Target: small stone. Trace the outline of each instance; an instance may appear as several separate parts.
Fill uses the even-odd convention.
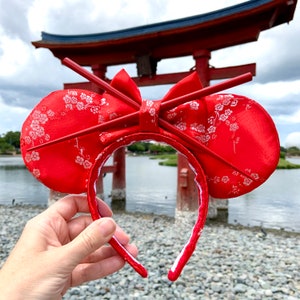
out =
[[[265,289],[265,294],[268,298],[269,297],[273,296],[273,294],[272,290],[268,289],[266,291]]]
[[[245,293],[247,290],[247,286],[243,284],[239,283],[237,284],[236,284],[234,288],[234,292],[237,294],[238,293]]]

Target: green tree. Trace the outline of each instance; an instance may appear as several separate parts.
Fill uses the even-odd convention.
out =
[[[4,138],[5,142],[14,147],[19,149],[20,147],[20,132],[18,131],[12,132],[14,131],[10,131],[6,133],[3,138]]]
[[[298,147],[295,146],[287,148],[287,154],[293,156],[299,156],[300,154],[300,149]]]
[[[0,153],[3,154],[10,154],[15,151],[18,152],[20,148],[20,133],[19,131],[13,132],[14,131],[10,131],[0,137]]]
[[[148,151],[149,147],[147,144],[149,143],[141,142],[137,142],[132,144],[127,147],[129,151],[134,152],[142,153]]]

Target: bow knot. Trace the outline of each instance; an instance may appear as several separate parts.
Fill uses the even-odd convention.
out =
[[[152,101],[154,100],[143,100],[142,103],[139,113],[139,118],[140,130],[143,132],[159,132],[159,127],[158,125],[159,117],[161,102],[160,100]]]

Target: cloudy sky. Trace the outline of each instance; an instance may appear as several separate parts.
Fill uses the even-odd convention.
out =
[[[27,0],[23,1],[15,0],[0,0],[0,134],[21,129],[22,124],[30,111],[39,100],[54,90],[61,89],[64,82],[84,81],[79,76],[60,64],[50,51],[45,49],[36,49],[31,45],[31,41],[41,40],[41,31],[58,34],[84,34],[104,32],[169,20],[204,13],[235,4],[244,1],[230,0],[124,0]],[[274,119],[283,146],[300,146],[300,8],[298,7],[294,16],[294,20],[289,24],[284,24],[261,33],[258,42],[248,44],[213,52],[210,64],[216,67],[222,67],[257,62],[257,75],[252,82],[236,87],[233,92],[247,96],[257,101],[264,106]],[[172,61],[168,60],[158,63],[158,73],[189,70],[195,64],[191,58],[185,57]],[[157,99],[163,96],[169,87],[142,88],[143,98]],[[136,75],[135,66],[131,65],[123,66],[132,77]],[[107,76],[111,78],[121,67],[109,67]]]

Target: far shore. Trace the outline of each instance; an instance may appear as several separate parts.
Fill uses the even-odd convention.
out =
[[[264,232],[271,233],[284,237],[300,236],[300,232],[292,231],[287,231],[283,229],[265,228],[258,226],[246,226],[239,224],[230,224],[224,221],[222,221],[207,219],[205,224],[211,226],[217,226],[215,227],[221,226],[226,227],[233,230],[242,230],[246,229],[255,232],[262,232],[262,229]],[[148,219],[150,220],[159,218],[171,223],[175,221],[175,217],[172,217],[163,215],[159,215],[151,213],[120,211],[119,211],[114,212],[114,216],[123,215],[135,216],[138,218],[147,220]],[[0,204],[0,209],[5,208],[21,210],[23,211],[30,210],[36,210],[37,214],[41,212],[47,208],[47,205],[38,205],[17,203],[13,205],[11,203],[10,205]],[[122,224],[119,225],[122,226]]]

